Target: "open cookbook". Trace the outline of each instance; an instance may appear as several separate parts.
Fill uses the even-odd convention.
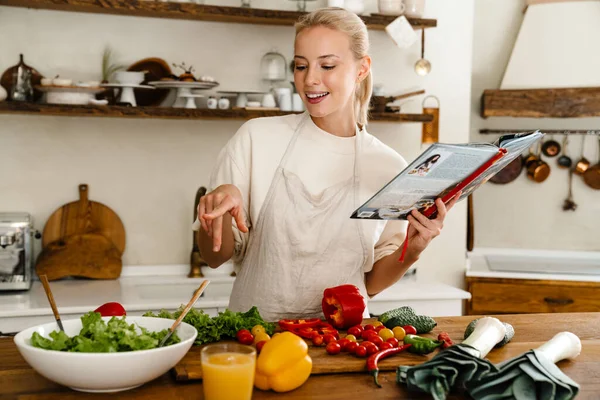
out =
[[[458,191],[462,190],[461,201],[542,138],[545,134],[535,131],[502,136],[493,143],[448,144],[436,143],[432,145],[350,216],[355,219],[405,219],[413,209],[417,209],[430,219],[437,215],[436,198],[441,198],[444,203],[448,202]]]

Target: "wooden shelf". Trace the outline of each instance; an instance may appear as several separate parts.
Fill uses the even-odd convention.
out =
[[[303,13],[291,11],[219,6],[188,3],[135,0],[0,0],[0,6],[7,6],[40,9],[92,13],[176,19],[237,23],[276,25],[292,26]],[[361,16],[369,28],[375,30],[384,30],[386,26],[396,18],[380,15]],[[437,27],[437,19],[420,19],[408,18],[411,25],[417,29]]]
[[[600,87],[591,87],[587,88],[530,89],[512,90],[485,90],[481,100],[481,117],[518,117],[541,118],[575,118],[600,116]]]
[[[16,114],[50,116],[81,117],[141,118],[213,120],[246,120],[259,117],[279,116],[293,113],[291,112],[284,112],[276,110],[261,110],[229,109],[225,110],[201,109],[190,109],[163,107],[137,107],[115,106],[93,106],[59,105],[13,102],[0,102],[0,114]],[[433,115],[425,114],[372,113],[370,121],[405,122],[431,122]]]

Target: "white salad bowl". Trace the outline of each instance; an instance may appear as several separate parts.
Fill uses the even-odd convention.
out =
[[[50,380],[78,391],[89,392],[116,392],[135,388],[160,376],[167,372],[183,358],[193,344],[198,330],[183,321],[176,330],[181,342],[156,349],[111,353],[92,353],[66,352],[41,349],[31,345],[31,335],[37,331],[42,337],[49,338],[49,333],[58,329],[56,321],[26,329],[18,333],[14,338],[15,344],[23,357],[36,372]],[[151,331],[159,331],[169,328],[175,320],[160,318],[131,316],[126,318],[127,323],[143,327]],[[78,335],[82,327],[81,319],[62,321],[66,334],[71,337]],[[102,317],[107,323],[110,317]]]

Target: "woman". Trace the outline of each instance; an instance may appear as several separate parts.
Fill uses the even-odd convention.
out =
[[[199,246],[204,259],[213,269],[233,258],[237,274],[229,305],[230,310],[245,311],[256,305],[266,320],[316,317],[321,315],[321,299],[325,288],[348,283],[356,285],[365,298],[376,294],[399,280],[441,229],[446,212],[454,205],[455,199],[445,205],[438,199],[439,216],[433,221],[416,212],[409,217],[408,248],[403,262],[399,262],[401,248],[407,232],[406,221],[362,221],[348,218],[354,210],[407,165],[401,156],[365,131],[372,85],[367,28],[359,17],[342,9],[331,8],[318,10],[303,17],[296,25],[294,82],[307,110],[304,114],[250,120],[244,124],[221,152],[209,186],[214,189],[202,198],[198,208],[200,225]]]

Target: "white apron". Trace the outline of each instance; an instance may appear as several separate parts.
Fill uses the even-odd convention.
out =
[[[299,123],[277,169],[253,230],[250,234],[246,252],[232,290],[229,306],[229,310],[245,312],[253,306],[257,306],[263,318],[268,321],[290,318],[303,318],[322,317],[321,301],[324,289],[348,283],[356,285],[360,290],[366,302],[368,298],[364,281],[364,269],[369,255],[360,220],[348,218],[358,206],[359,174],[359,156],[364,134],[356,129],[354,171],[352,178],[327,188],[317,195],[310,194],[298,176],[286,169],[287,162],[305,123],[310,116],[307,112]],[[365,317],[370,316],[365,309]]]

